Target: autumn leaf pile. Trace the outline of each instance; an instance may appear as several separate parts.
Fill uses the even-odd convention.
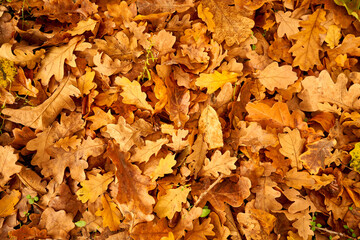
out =
[[[349,3],[338,5],[332,0],[275,1],[267,0],[199,0],[108,0],[1,0],[0,11],[0,86],[1,121],[0,154],[0,239],[133,239],[138,240],[265,239],[358,239],[360,232],[360,74],[358,59],[360,52],[360,23],[356,18],[358,10],[353,6],[349,15]]]

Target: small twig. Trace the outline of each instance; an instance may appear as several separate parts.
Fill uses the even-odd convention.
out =
[[[343,233],[338,232],[326,229],[327,228],[315,227],[316,230],[322,231],[333,235],[337,235],[341,237],[343,237],[349,239],[357,240],[360,239],[360,238],[355,238]]]
[[[223,176],[222,172],[219,177],[208,187],[208,189],[202,193],[200,195],[197,201],[195,202],[194,207],[196,207],[208,193],[211,189],[215,187],[215,185],[217,185],[219,183]]]

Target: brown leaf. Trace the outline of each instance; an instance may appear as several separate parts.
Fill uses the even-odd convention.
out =
[[[27,225],[25,225],[20,228],[16,230],[9,232],[9,236],[11,237],[15,237],[17,240],[36,239],[43,239],[48,238],[47,232],[46,229],[39,230],[37,227],[30,227]]]
[[[119,146],[110,141],[108,145],[106,156],[114,163],[117,169],[116,172],[116,176],[119,182],[119,186],[117,198],[118,202],[131,212],[133,212],[138,218],[143,219],[152,219],[151,214],[153,210],[152,206],[155,202],[154,198],[148,194],[148,190],[149,191],[155,188],[156,184],[152,182],[150,178],[141,174],[141,170],[136,166],[130,163],[126,158],[125,154],[119,151]]]
[[[223,139],[221,123],[220,123],[217,112],[209,105],[207,105],[205,109],[201,112],[201,115],[199,119],[199,124],[198,128],[200,133],[204,134],[204,139],[210,149],[218,148],[223,146]]]
[[[243,204],[243,200],[250,196],[250,191],[251,183],[249,179],[245,177],[240,177],[236,183],[227,178],[222,182],[218,184],[208,192],[205,199],[201,201],[200,205],[205,204],[207,200],[216,210],[223,211],[225,208],[225,202],[234,207],[238,207]],[[205,182],[200,182],[192,186],[192,194],[199,196],[203,191],[207,189],[210,184],[209,178],[204,181]]]
[[[42,213],[39,225],[40,228],[46,228],[47,230],[47,234],[53,238],[58,239],[67,239],[69,236],[69,231],[73,229],[75,225],[73,222],[73,218],[72,214],[67,214],[64,210],[56,211],[54,209],[50,208],[46,208]]]
[[[316,174],[318,173],[320,169],[325,169],[325,165],[324,163],[325,159],[331,156],[331,152],[336,143],[336,140],[321,139],[321,140],[308,144],[306,146],[308,150],[302,154],[300,155],[300,159],[303,163],[305,168],[312,174]]]
[[[214,226],[210,223],[211,219],[209,218],[205,220],[201,223],[200,225],[199,220],[195,220],[194,226],[192,230],[187,232],[185,236],[184,240],[206,240],[208,239],[207,236],[214,236],[215,234],[212,230]]]
[[[21,195],[21,194],[19,191],[15,190],[12,191],[11,191],[10,195],[7,194],[0,199],[0,217],[2,217],[3,218],[13,214],[18,210],[13,207],[19,202]]]
[[[109,227],[110,231],[116,231],[120,229],[120,221],[122,217],[121,213],[117,207],[116,203],[106,194],[105,194],[101,196],[101,201],[103,206],[103,210],[99,210],[94,214],[97,216],[102,216],[103,220],[103,227]]]
[[[0,187],[4,187],[5,185],[10,179],[12,175],[20,172],[22,168],[21,166],[16,164],[16,163],[19,158],[18,154],[14,153],[15,149],[10,146],[0,146]]]
[[[166,237],[171,230],[168,226],[166,218],[162,218],[160,219],[156,218],[154,221],[142,223],[137,224],[132,230],[131,233],[131,237],[137,240],[160,239],[162,237]]]
[[[273,211],[277,211],[282,209],[282,205],[275,199],[281,196],[280,192],[274,189],[277,185],[277,184],[268,177],[262,177],[259,181],[258,185],[253,188],[252,187],[252,192],[256,193],[255,207],[264,211],[268,212]]]
[[[64,79],[54,93],[44,102],[38,106],[34,107],[27,106],[19,109],[15,109],[7,108],[1,111],[4,114],[10,116],[9,121],[17,122],[29,127],[43,130],[49,126],[56,118],[60,112],[64,109],[75,110],[75,105],[71,97],[72,96],[80,96],[80,91],[74,85],[74,76],[69,76],[65,79]]]

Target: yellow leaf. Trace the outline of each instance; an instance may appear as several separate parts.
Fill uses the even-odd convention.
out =
[[[26,106],[22,108],[16,109],[6,108],[2,110],[3,114],[10,116],[8,120],[14,122],[19,123],[32,128],[36,128],[42,130],[51,125],[51,124],[62,110],[63,109],[68,109],[71,111],[75,110],[75,104],[70,96],[80,96],[80,91],[73,85],[74,81],[74,76],[70,76],[62,82],[54,93],[46,100],[41,104],[35,107]]]
[[[220,123],[217,112],[209,105],[207,105],[207,107],[203,110],[199,119],[198,128],[199,128],[199,132],[204,134],[204,139],[210,149],[218,148],[223,146],[223,139],[221,123]]]
[[[322,50],[320,38],[320,34],[326,33],[326,29],[320,24],[325,21],[326,11],[320,8],[313,13],[313,14],[309,16],[309,20],[300,22],[300,26],[304,29],[296,34],[291,36],[291,38],[297,40],[296,44],[290,48],[289,52],[292,52],[295,57],[293,64],[294,67],[299,66],[302,71],[307,71],[315,65],[321,65],[321,62],[319,58],[319,51]]]
[[[97,84],[93,82],[95,76],[95,72],[90,70],[92,69],[88,67],[84,70],[86,70],[86,73],[77,80],[77,86],[83,96],[89,94],[92,89],[96,88]]]
[[[146,97],[147,97],[145,93],[141,91],[141,85],[136,81],[135,80],[131,82],[130,80],[125,77],[119,78],[121,77],[116,77],[115,80],[115,84],[116,84],[122,87],[123,91],[120,95],[123,97],[123,103],[128,104],[132,104],[142,109],[151,110],[149,111],[153,112],[153,109],[150,104],[146,101]]]
[[[80,35],[87,31],[94,31],[95,27],[97,23],[98,22],[90,18],[86,19],[88,20],[82,20],[78,22],[76,28],[75,26],[72,30],[66,31],[72,35],[70,36]]]
[[[176,165],[175,154],[171,154],[169,153],[165,158],[161,158],[159,162],[159,164],[151,174],[152,181],[155,181],[157,178],[162,177],[166,174],[169,174],[173,172],[172,167]]]
[[[201,2],[205,9],[209,7],[209,12],[213,14],[214,18],[215,25],[215,29],[213,37],[219,44],[225,40],[227,45],[230,46],[234,45],[235,43],[240,44],[253,34],[251,29],[256,25],[253,20],[242,15],[236,8],[236,6],[230,6],[227,1],[207,0],[202,0]]]
[[[182,208],[182,203],[184,203],[187,201],[187,197],[191,189],[183,186],[181,186],[175,189],[169,189],[167,190],[165,195],[161,196],[158,201],[154,208],[154,212],[158,215],[157,216],[161,218],[168,217],[168,219],[172,219],[174,215],[176,212],[180,212]]]
[[[281,89],[285,89],[290,85],[294,83],[298,78],[296,73],[292,71],[292,67],[290,65],[286,65],[279,67],[277,62],[274,62],[269,65],[263,70],[256,74],[256,75],[259,79],[260,82],[268,89],[272,91],[276,88]]]
[[[326,43],[328,43],[328,46],[332,49],[338,45],[340,40],[342,36],[341,32],[341,28],[336,25],[332,25],[330,26],[329,26],[325,40]]]
[[[94,115],[87,118],[86,119],[93,122],[92,123],[90,126],[91,131],[92,130],[96,130],[106,125],[110,124],[115,123],[115,117],[111,114],[111,110],[109,109],[107,113],[100,108],[98,107],[93,107],[92,109],[94,113]]]
[[[101,197],[101,201],[103,206],[103,210],[98,209],[95,215],[98,216],[102,216],[103,220],[103,227],[109,227],[110,231],[115,231],[120,229],[120,225],[121,213],[119,210],[117,206],[107,194],[106,194]]]
[[[20,165],[16,165],[17,160],[19,159],[18,154],[14,153],[15,149],[13,147],[9,146],[0,146],[0,176],[1,174],[0,183],[0,187],[3,187],[10,179],[11,175],[15,174],[20,172],[22,167]]]
[[[72,60],[74,56],[73,57],[73,52],[77,44],[81,37],[75,37],[70,40],[68,44],[60,47],[52,47],[41,62],[39,70],[35,76],[35,80],[41,80],[42,85],[47,86],[52,76],[54,75],[57,81],[61,81],[64,76],[64,66],[65,60]]]
[[[156,97],[159,101],[155,104],[155,113],[159,112],[164,108],[168,101],[167,89],[162,79],[152,71],[151,72],[152,79],[155,81],[154,93]]]
[[[215,22],[213,20],[213,14],[210,12],[208,7],[204,9],[203,10],[203,5],[200,3],[198,6],[198,16],[207,24],[208,28],[209,31],[214,32],[215,28]]]
[[[16,190],[12,190],[9,196],[7,193],[1,200],[0,198],[0,217],[6,217],[16,212],[16,209],[14,209],[14,206],[19,202],[21,194],[20,192]]]
[[[217,71],[213,72],[215,73],[209,74],[202,73],[198,79],[197,77],[195,84],[201,88],[202,89],[206,87],[207,89],[207,94],[211,94],[215,92],[218,89],[222,87],[228,82],[229,82],[233,83],[237,81],[237,76],[239,76],[239,74],[232,72],[222,71],[224,72],[220,73]]]
[[[85,203],[88,201],[91,203],[95,202],[97,198],[107,190],[108,186],[113,180],[113,178],[114,174],[112,172],[108,172],[103,175],[99,174],[95,175],[89,174],[88,176],[88,180],[85,180],[80,183],[82,187],[75,193],[78,197],[78,199]]]

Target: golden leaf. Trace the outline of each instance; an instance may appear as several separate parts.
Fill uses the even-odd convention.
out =
[[[147,162],[154,153],[156,155],[160,150],[164,144],[168,143],[168,139],[164,138],[165,139],[159,139],[155,141],[146,140],[145,142],[145,146],[138,148],[135,153],[131,158],[131,162],[137,162],[141,163],[143,162]]]
[[[291,16],[291,12],[289,11],[284,13],[283,11],[277,11],[275,14],[277,24],[278,23],[280,23],[278,29],[277,28],[277,33],[278,37],[282,38],[285,34],[288,38],[291,36],[299,32],[299,29],[297,29],[301,26],[299,24],[300,20],[289,17]]]
[[[151,174],[152,181],[156,181],[157,178],[162,177],[166,174],[169,174],[173,172],[172,167],[176,165],[175,154],[171,154],[169,153],[165,158],[161,158],[158,165],[155,169]]]
[[[56,80],[60,82],[64,76],[64,66],[65,60],[72,60],[74,56],[73,57],[73,52],[75,48],[81,37],[73,37],[66,45],[59,47],[52,47],[41,62],[39,70],[35,76],[35,80],[41,80],[42,85],[47,86],[52,76],[54,75]]]
[[[77,79],[77,87],[80,91],[82,95],[82,96],[87,95],[89,94],[92,89],[96,88],[97,84],[93,82],[95,76],[95,72],[93,71],[88,67],[85,69],[86,73],[84,75]]]
[[[83,180],[85,181],[80,182],[81,187],[76,193],[76,194],[81,202],[85,203],[88,201],[91,203],[95,202],[100,195],[104,193],[107,189],[109,184],[113,181],[113,176],[115,175],[111,172],[108,172],[103,175],[99,174],[95,175],[91,174],[88,174],[88,180]]]
[[[7,194],[0,199],[0,217],[3,218],[4,218],[15,213],[18,210],[13,207],[19,202],[21,195],[21,193],[20,192],[16,190],[12,190],[9,196],[8,194]]]
[[[306,71],[313,67],[315,65],[321,65],[321,62],[319,58],[319,53],[322,49],[320,42],[320,34],[326,33],[326,29],[320,24],[325,21],[326,10],[319,8],[313,14],[309,16],[309,20],[300,22],[300,26],[304,29],[296,34],[291,36],[291,38],[297,40],[296,44],[291,47],[289,51],[292,52],[295,57],[293,64],[294,67],[299,66],[301,70]]]
[[[0,186],[3,187],[10,179],[11,175],[15,174],[20,172],[22,168],[20,165],[16,165],[17,160],[19,159],[18,154],[14,153],[15,149],[13,147],[9,146],[0,146],[0,176],[1,174],[0,182]]]
[[[36,66],[36,63],[40,62],[40,61],[43,56],[45,52],[45,49],[36,50],[34,55],[33,50],[37,48],[38,47],[32,46],[24,46],[18,47],[13,50],[12,49],[12,45],[8,43],[5,43],[1,45],[0,50],[0,58],[3,58],[13,62],[20,65],[22,67],[28,66],[27,67],[27,68],[32,69]]]
[[[83,32],[90,31],[94,32],[95,26],[96,28],[97,21],[94,20],[90,18],[86,19],[88,20],[82,20],[77,23],[77,26],[76,26],[72,29],[68,31],[66,31],[72,35],[70,36],[80,35],[85,33]]]
[[[91,116],[86,118],[87,120],[92,121],[92,125],[91,123],[90,128],[92,130],[96,130],[102,127],[108,125],[106,126],[113,124],[111,123],[115,123],[115,117],[111,114],[111,110],[109,109],[107,113],[102,110],[101,108],[97,107],[93,107],[92,109],[94,113],[95,114]]]
[[[216,26],[214,21],[213,19],[213,15],[209,10],[209,8],[207,8],[203,9],[203,5],[200,3],[198,6],[198,16],[207,24],[209,32],[214,32]]]
[[[176,212],[180,212],[182,208],[182,203],[184,203],[187,201],[187,197],[191,189],[183,186],[181,186],[175,189],[170,189],[166,190],[166,194],[160,197],[154,208],[154,212],[161,218],[168,217],[168,219],[172,219],[174,215]]]
[[[199,78],[197,78],[195,84],[201,88],[202,89],[206,87],[207,89],[207,94],[211,94],[215,92],[217,89],[221,88],[228,82],[229,82],[233,83],[237,81],[237,76],[239,76],[239,74],[232,72],[223,71],[222,73],[215,71],[215,72],[211,74],[201,73]]]
[[[103,227],[109,227],[110,231],[116,231],[120,229],[120,221],[122,217],[121,213],[117,206],[111,198],[106,194],[101,197],[101,201],[103,206],[103,210],[99,210],[94,214],[97,216],[102,216],[103,220]]]
[[[331,49],[335,48],[339,43],[340,40],[342,36],[341,32],[341,28],[336,25],[333,25],[329,26],[325,40],[325,41]]]
[[[125,77],[119,78],[121,77],[116,77],[115,80],[115,84],[116,84],[122,87],[123,91],[120,95],[123,97],[123,103],[128,104],[132,104],[142,109],[151,110],[149,111],[153,112],[153,109],[150,104],[146,101],[146,97],[147,97],[145,93],[141,91],[141,85],[136,81],[135,80],[131,82],[130,80]]]
[[[29,127],[38,129],[43,130],[49,126],[56,118],[60,112],[64,109],[68,109],[72,112],[75,108],[75,105],[71,97],[72,96],[80,96],[80,91],[73,85],[74,81],[74,77],[71,75],[61,83],[54,93],[46,100],[41,104],[35,107],[28,106],[18,109],[5,108],[2,111],[3,114],[10,116],[8,120],[22,124]]]

